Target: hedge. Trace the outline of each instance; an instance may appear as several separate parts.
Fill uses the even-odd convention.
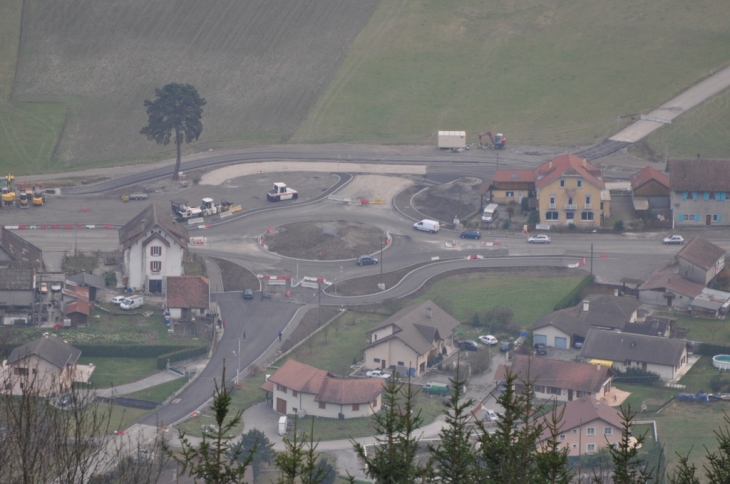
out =
[[[706,356],[726,355],[730,355],[730,347],[721,345],[710,344],[706,343],[701,343],[698,348],[693,352],[696,354]]]
[[[653,386],[656,382],[660,380],[660,376],[657,373],[645,371],[639,368],[633,367],[628,367],[625,372],[617,371],[617,374],[612,381],[617,384],[625,383],[630,384],[636,384],[649,386]]]
[[[81,351],[81,355],[85,357],[116,357],[139,358],[153,358],[165,356],[176,353],[188,351],[192,351],[195,357],[208,351],[208,345],[195,345],[195,346],[179,344],[171,345],[155,344],[151,345],[133,344],[122,345],[114,344],[104,344],[76,343],[71,342],[71,345]],[[3,347],[8,355],[16,348],[23,345],[17,344],[8,344]],[[178,361],[182,358],[170,361]]]
[[[580,294],[583,289],[588,286],[594,283],[594,275],[587,275],[581,282],[577,284],[575,288],[569,292],[566,296],[556,303],[553,309],[555,311],[577,305],[580,301]]]
[[[207,346],[201,346],[197,347],[189,347],[168,353],[157,356],[157,369],[166,369],[168,359],[171,363],[184,360],[205,354],[209,351]]]

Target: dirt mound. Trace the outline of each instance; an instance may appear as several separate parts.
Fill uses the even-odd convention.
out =
[[[265,234],[264,241],[270,251],[285,256],[301,259],[324,260],[333,260],[352,259],[364,254],[376,253],[380,248],[382,230],[372,226],[344,221],[321,221],[319,222],[300,222],[277,227],[275,231]]]

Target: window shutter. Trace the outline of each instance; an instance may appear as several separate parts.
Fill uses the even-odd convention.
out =
[[[687,200],[687,197],[688,193],[686,192],[682,192],[682,200]]]
[[[710,192],[704,192],[703,197],[705,201],[706,201],[710,199]]]
[[[694,217],[695,217],[694,220],[699,222],[700,220],[700,214],[695,214]]]
[[[678,221],[683,221],[683,214],[678,214]]]
[[[698,198],[698,192],[692,192],[692,198],[693,200],[697,200]]]
[[[719,223],[722,219],[722,216],[723,215],[719,214],[717,216],[717,220]]]

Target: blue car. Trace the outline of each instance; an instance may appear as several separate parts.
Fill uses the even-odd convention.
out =
[[[481,238],[481,233],[477,230],[468,230],[470,231],[465,231],[460,234],[460,238],[473,239],[477,240]]]

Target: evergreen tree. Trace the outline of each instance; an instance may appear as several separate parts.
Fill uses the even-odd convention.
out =
[[[234,452],[238,453],[238,460],[243,462],[251,456],[252,458],[251,462],[254,478],[258,477],[261,468],[263,464],[272,464],[274,459],[275,453],[273,449],[274,445],[263,432],[257,429],[252,429],[242,435],[239,441],[234,448]]]
[[[707,450],[707,458],[709,466],[705,465],[705,473],[708,480],[709,484],[725,484],[730,482],[730,430],[728,430],[728,424],[730,424],[730,419],[726,413],[724,416],[725,424],[724,428],[714,431],[718,442],[718,452],[711,452]]]
[[[424,469],[417,464],[416,459],[419,439],[415,436],[415,432],[422,422],[419,409],[416,413],[412,402],[416,393],[409,380],[405,383],[401,383],[396,373],[387,383],[384,389],[383,396],[384,411],[374,414],[376,437],[377,444],[373,447],[372,455],[368,455],[364,446],[352,440],[354,451],[365,464],[365,471],[368,477],[374,479],[377,484],[410,484],[418,477],[423,475]]]
[[[284,437],[283,442],[285,449],[283,452],[277,452],[274,458],[274,461],[280,472],[279,476],[277,480],[277,484],[295,484],[301,473],[304,456],[304,441],[300,439],[298,428],[298,420],[295,416],[292,438]]]
[[[538,449],[536,460],[536,478],[535,483],[550,484],[569,484],[574,477],[568,459],[569,448],[566,446],[561,450],[559,437],[562,432],[560,424],[563,418],[565,408],[554,405],[552,411],[543,418],[543,435],[548,434],[547,438]]]
[[[316,451],[319,442],[314,440],[314,418],[312,418],[311,430],[309,434],[301,437],[297,437],[297,419],[295,418],[293,439],[284,438],[285,451],[276,454],[275,461],[281,472],[276,484],[319,484],[332,481],[336,477],[333,467],[326,463],[326,459],[320,459]]]
[[[696,475],[697,467],[693,464],[689,465],[688,460],[689,454],[685,456],[682,456],[678,454],[679,462],[673,471],[672,475],[668,475],[667,477],[669,484],[700,484],[700,480]],[[726,479],[721,482],[728,482]]]
[[[198,139],[204,129],[201,120],[203,112],[202,107],[206,104],[206,100],[200,97],[195,87],[189,84],[170,83],[159,89],[155,89],[156,98],[153,102],[145,99],[144,103],[148,117],[148,124],[140,130],[140,134],[145,135],[149,140],[153,140],[159,145],[168,145],[172,139],[176,146],[176,162],[172,179],[177,180],[181,163],[181,145],[183,141],[187,143]]]
[[[445,404],[444,412],[446,425],[439,433],[440,443],[435,446],[429,444],[428,448],[431,458],[431,463],[436,465],[433,474],[442,484],[470,484],[476,482],[476,471],[474,447],[470,439],[471,427],[468,422],[473,401],[469,399],[462,401],[464,380],[460,378],[459,365],[457,365],[457,372],[455,378],[450,380],[453,390],[449,399]]]
[[[644,462],[638,457],[639,449],[645,440],[645,434],[636,436],[632,442],[631,429],[636,414],[631,412],[631,408],[629,404],[626,408],[621,407],[622,433],[621,438],[616,446],[609,446],[609,450],[613,464],[612,479],[612,484],[643,484],[652,481],[654,473],[653,469],[647,468]]]

